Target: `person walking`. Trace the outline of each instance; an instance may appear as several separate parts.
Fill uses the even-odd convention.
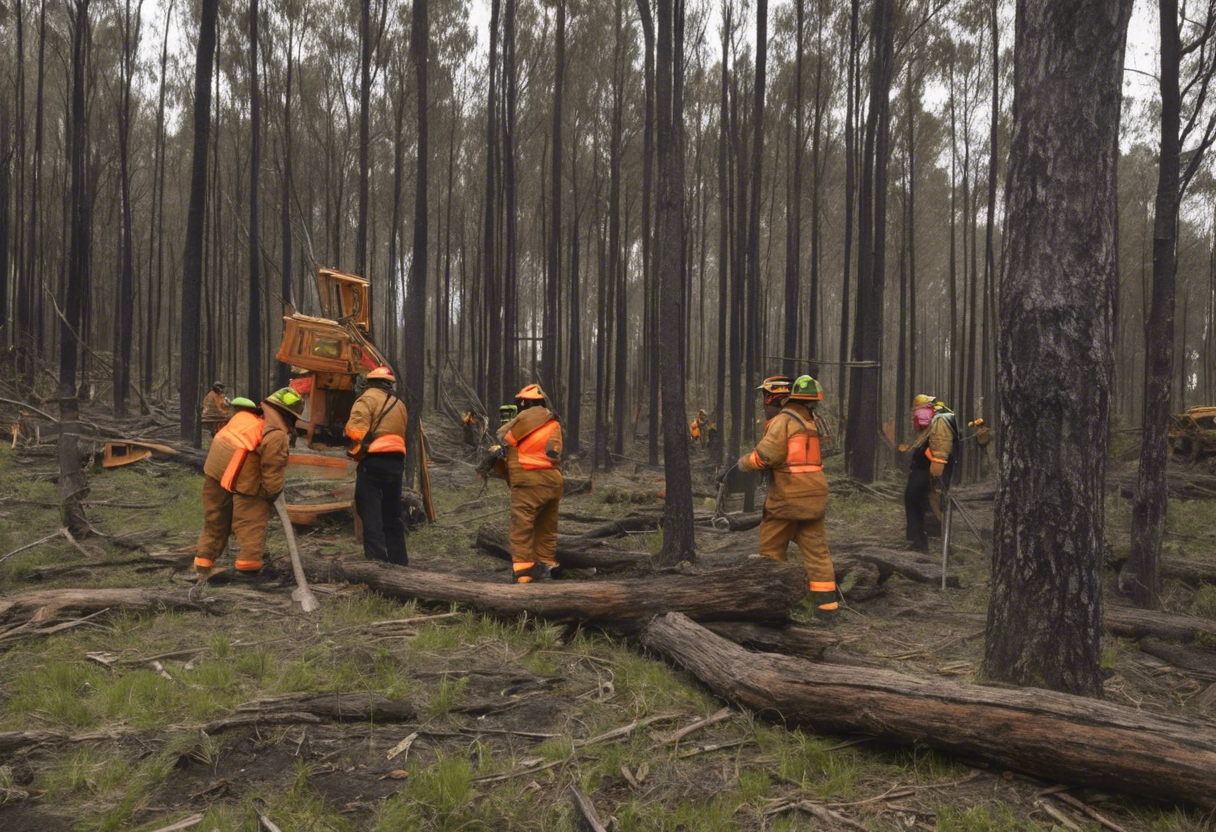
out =
[[[207,428],[212,439],[225,426],[233,414],[233,409],[225,397],[225,385],[217,380],[205,397],[202,404],[201,419],[203,426]]]
[[[955,415],[943,402],[931,395],[921,394],[913,398],[911,418],[917,434],[910,446],[910,468],[904,496],[906,523],[906,539],[911,550],[923,552],[928,551],[928,536],[926,528],[926,513],[932,511],[939,523],[942,515],[940,504],[941,494],[946,490],[954,467],[955,457],[954,451],[958,433]]]
[[[788,543],[796,540],[808,580],[808,588],[819,614],[826,617],[834,615],[838,607],[834,568],[825,536],[825,518],[828,484],[823,472],[820,448],[820,431],[815,418],[815,410],[822,397],[822,388],[812,376],[804,375],[795,380],[778,399],[781,408],[768,419],[763,437],[750,454],[743,457],[737,463],[740,470],[751,471],[768,470],[772,472],[772,483],[769,489],[759,530],[759,555],[786,562]]]
[[[512,579],[517,583],[529,583],[557,576],[553,570],[559,568],[556,553],[559,504],[564,488],[560,467],[563,442],[561,426],[554,414],[547,409],[545,394],[537,384],[529,384],[520,391],[516,399],[518,415],[498,430],[501,444],[491,451],[494,455],[505,458],[511,503],[509,539],[513,563]]]
[[[367,558],[401,566],[408,566],[402,496],[408,414],[404,402],[394,394],[395,375],[388,366],[380,366],[367,373],[367,389],[354,403],[344,431],[353,444],[347,454],[358,462],[356,473],[355,504],[362,526],[364,553]]]

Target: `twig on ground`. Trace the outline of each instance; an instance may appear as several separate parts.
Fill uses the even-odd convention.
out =
[[[419,732],[416,731],[411,733],[393,747],[387,754],[387,759],[392,760],[398,756],[404,754],[402,761],[403,765],[408,758],[408,753],[413,743],[419,737]]]
[[[667,721],[679,718],[680,714],[670,713],[654,715],[590,738],[575,740],[573,744],[574,748],[583,748],[621,738],[629,735],[641,728],[660,721]]]
[[[1059,792],[1051,796],[1076,810],[1080,811],[1112,832],[1127,832],[1124,828],[1110,820],[1086,803],[1066,792]]]
[[[177,832],[192,828],[202,822],[206,815],[199,813],[187,817],[173,824],[154,830],[154,832]]]
[[[662,738],[653,746],[652,750],[662,745],[671,744],[677,744],[686,737],[696,732],[729,718],[733,713],[730,708],[723,708],[711,716],[701,719]]]
[[[52,534],[28,544],[22,546],[0,557],[0,563],[15,555],[62,536],[65,530],[61,528]]]
[[[1072,832],[1083,832],[1082,828],[1075,822],[1060,810],[1048,802],[1041,800],[1036,800],[1035,805],[1057,822]]]
[[[747,744],[752,738],[742,738],[744,739],[733,740],[716,743],[711,743],[695,747],[684,751],[679,754],[679,759],[685,759],[707,753],[738,747]]]
[[[591,800],[580,790],[576,787],[572,786],[571,791],[574,804],[579,813],[593,832],[607,832],[606,828],[600,821]]]

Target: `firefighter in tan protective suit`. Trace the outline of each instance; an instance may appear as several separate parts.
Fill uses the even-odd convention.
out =
[[[240,549],[234,565],[238,575],[254,576],[262,569],[266,530],[272,504],[282,491],[288,459],[290,438],[297,419],[303,414],[303,400],[292,388],[282,388],[264,399],[260,407],[247,398],[233,399],[234,415],[212,442],[204,467],[205,475],[202,496],[204,524],[198,540],[194,567],[201,578],[209,577],[215,569],[215,562],[223,553],[230,535],[236,534]]]
[[[408,565],[402,497],[408,416],[406,405],[393,392],[394,376],[390,367],[380,366],[367,374],[368,387],[353,406],[345,428],[346,435],[354,443],[348,454],[357,461],[355,503],[362,526],[364,553],[367,558],[402,566]]]
[[[832,615],[838,608],[834,568],[825,537],[825,515],[828,487],[822,467],[819,430],[813,410],[822,399],[822,389],[814,378],[804,375],[795,380],[783,400],[781,409],[768,420],[763,437],[753,451],[737,462],[740,470],[770,470],[773,474],[759,531],[759,552],[761,556],[781,561],[787,560],[787,546],[792,540],[797,542],[807,576],[812,600],[822,615]]]
[[[203,426],[207,428],[212,439],[219,432],[233,415],[233,408],[224,396],[225,386],[218,381],[213,384],[212,388],[204,398],[202,405],[201,420]]]
[[[513,564],[513,580],[520,584],[556,577],[553,571],[558,568],[556,549],[559,504],[563,493],[563,480],[560,468],[563,439],[560,423],[546,407],[545,395],[537,384],[529,384],[517,396],[518,415],[499,428],[498,435],[501,444],[491,449],[491,455],[505,459],[507,478],[511,495],[511,516],[509,538]]]
[[[944,403],[933,396],[922,394],[914,397],[912,409],[912,422],[917,434],[910,447],[911,458],[909,475],[905,490],[906,538],[911,550],[925,552],[928,548],[928,534],[926,528],[926,512],[931,510],[940,524],[942,518],[941,495],[948,486],[955,462],[955,445],[958,434],[955,415]]]

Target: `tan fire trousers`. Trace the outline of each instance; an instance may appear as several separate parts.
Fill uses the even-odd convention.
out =
[[[774,517],[766,513],[759,528],[759,554],[764,557],[783,562],[787,561],[787,545],[796,540],[808,580],[808,586],[816,601],[822,604],[830,604],[829,594],[834,597],[836,589],[834,567],[826,540],[825,525],[826,495],[813,499],[808,512],[813,517],[806,519],[786,519]]]
[[[512,559],[514,563],[531,563],[540,562],[550,566],[557,566],[556,552],[559,502],[563,493],[563,487],[560,483],[555,485],[537,485],[515,486],[511,488],[511,516],[509,537]]]
[[[204,523],[197,544],[195,566],[209,569],[224,552],[229,536],[235,534],[240,550],[234,565],[238,571],[258,571],[262,566],[267,526],[270,515],[270,504],[266,499],[230,493],[214,477],[205,476],[202,497]]]

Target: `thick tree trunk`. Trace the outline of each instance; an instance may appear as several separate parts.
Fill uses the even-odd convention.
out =
[[[670,613],[654,620],[643,632],[642,644],[681,665],[726,701],[796,724],[836,733],[858,733],[902,744],[925,745],[945,752],[1030,774],[1045,781],[1084,785],[1163,801],[1191,803],[1206,808],[1216,807],[1216,793],[1210,787],[1216,775],[1216,731],[1187,719],[1169,717],[1040,689],[1014,689],[957,684],[921,678],[879,668],[855,668],[764,653],[754,654],[677,614]]]
[[[485,406],[491,410],[503,401],[502,366],[502,304],[499,278],[496,267],[495,246],[495,213],[497,154],[497,94],[498,64],[497,53],[500,5],[501,0],[492,0],[491,11],[488,77],[486,148],[486,183],[483,209],[482,276],[485,297],[484,309],[487,320],[487,344],[484,350],[486,365],[485,387],[482,391],[486,397]]]
[[[1113,354],[1114,301],[1117,284],[1117,208],[1116,175],[1123,53],[1131,1],[1072,2],[1025,0],[1016,21],[1014,128],[1009,163],[1008,268],[1001,292],[999,461],[992,580],[984,664],[989,678],[1092,696],[1101,695],[1103,512]]]
[[[121,25],[122,51],[120,58],[120,84],[118,108],[119,166],[122,223],[119,274],[115,308],[116,325],[112,372],[114,415],[120,419],[127,414],[128,389],[130,385],[135,302],[134,275],[133,209],[131,203],[130,143],[131,111],[131,90],[139,37],[140,19],[138,11],[133,15],[130,0],[125,0]],[[4,320],[0,314],[0,327]]]
[[[366,276],[368,246],[369,195],[370,181],[370,101],[372,46],[371,27],[371,0],[360,0],[360,70],[359,93],[360,110],[359,123],[359,170],[358,221],[356,229],[356,272],[362,276]]]
[[[804,594],[805,583],[800,567],[767,560],[693,575],[663,575],[642,579],[603,581],[564,581],[527,585],[471,580],[453,575],[391,566],[369,561],[346,562],[337,567],[337,578],[365,585],[389,597],[445,603],[463,603],[493,613],[507,615],[528,614],[547,619],[595,624],[626,632],[639,631],[654,615],[670,611],[681,612],[697,620],[741,620],[783,625]],[[332,564],[314,564],[319,575],[327,575]]]
[[[841,318],[839,334],[838,400],[841,404],[842,417],[847,415],[845,407],[848,375],[850,311],[850,272],[853,256],[854,206],[856,190],[856,125],[861,104],[857,93],[859,40],[858,33],[860,0],[851,0],[847,83],[848,87],[847,94],[845,136],[845,154],[846,158],[843,266],[841,304]]]
[[[195,75],[193,130],[193,155],[190,192],[184,253],[180,313],[181,344],[179,389],[180,403],[181,437],[197,447],[201,444],[201,428],[199,402],[199,360],[201,352],[202,266],[207,190],[208,157],[211,107],[211,71],[215,49],[218,0],[202,0]]]
[[[729,204],[729,178],[727,162],[728,149],[729,33],[731,29],[731,6],[724,0],[721,56],[717,171],[718,175],[719,231],[718,257],[717,262],[718,326],[715,401],[713,420],[716,424],[715,447],[711,447],[714,465],[719,469],[723,468],[726,430],[726,411],[727,347],[731,332],[728,328],[729,258],[730,217]]]
[[[281,255],[281,274],[280,291],[284,307],[294,307],[295,303],[292,277],[294,270],[292,257],[293,247],[290,203],[293,197],[293,136],[292,103],[295,54],[295,33],[296,17],[289,17],[286,44],[284,97],[283,104],[283,163],[280,201]],[[290,366],[279,361],[276,374],[276,387],[287,385]]]

